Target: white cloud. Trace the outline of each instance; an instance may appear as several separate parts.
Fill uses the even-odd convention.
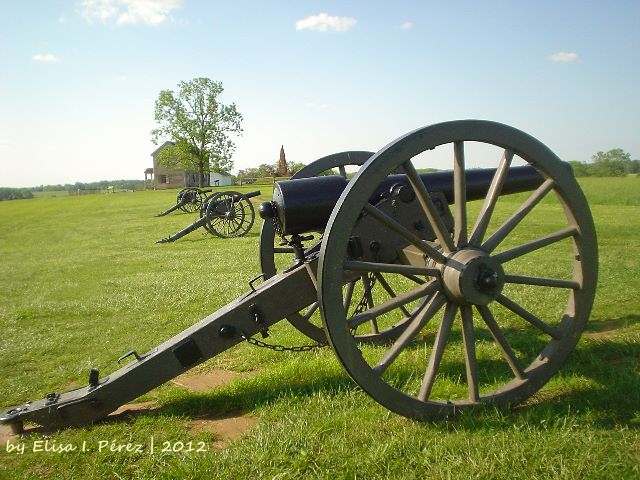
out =
[[[112,22],[118,25],[126,25],[143,24],[156,26],[170,19],[170,13],[174,10],[182,7],[182,0],[81,0],[79,5],[81,15],[90,23],[97,21],[101,23],[108,23]]]
[[[324,31],[332,30],[341,32],[349,30],[354,27],[357,21],[355,18],[349,17],[332,16],[325,13],[321,13],[309,16],[300,20],[296,21],[295,26],[296,30],[308,30],[326,32]]]
[[[412,29],[414,27],[414,23],[410,21],[404,21],[400,26],[401,29],[406,30]]]
[[[548,58],[553,62],[562,63],[569,63],[578,62],[579,58],[578,54],[574,52],[565,52],[562,51],[551,54]]]
[[[45,63],[54,63],[59,62],[59,57],[53,54],[49,53],[41,53],[33,55],[32,59],[35,61]]]
[[[327,110],[329,107],[329,105],[325,103],[313,102],[314,101],[309,101],[305,103],[305,106],[311,109],[322,111],[323,110]]]

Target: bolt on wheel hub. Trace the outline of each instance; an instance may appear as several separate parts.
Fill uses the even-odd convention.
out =
[[[450,299],[459,304],[487,305],[501,292],[504,285],[504,271],[501,264],[483,251],[471,248],[466,248],[457,252],[450,257],[444,266],[442,276],[445,292]]]

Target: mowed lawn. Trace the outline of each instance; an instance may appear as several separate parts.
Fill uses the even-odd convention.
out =
[[[550,383],[524,405],[511,411],[486,409],[440,422],[415,422],[389,413],[363,393],[345,374],[329,348],[307,353],[278,353],[244,344],[196,368],[201,373],[224,370],[242,373],[236,380],[205,392],[193,392],[172,383],[161,387],[139,400],[154,402],[155,408],[94,426],[51,433],[39,432],[10,441],[27,445],[24,455],[0,449],[0,478],[240,478],[472,478],[527,479],[640,478],[640,177],[618,179],[585,179],[582,183],[594,214],[599,238],[600,266],[599,289],[589,326],[568,363]],[[191,222],[192,215],[176,214],[159,219],[152,216],[175,201],[175,191],[46,198],[0,203],[0,408],[84,384],[90,367],[97,366],[103,375],[117,368],[115,360],[128,349],[144,352],[249,290],[246,282],[258,274],[259,218],[247,238],[224,240],[197,232],[172,244],[157,245],[153,242]],[[222,445],[215,430],[195,427],[194,421],[244,415],[256,421],[243,435]],[[555,206],[544,203],[536,207],[535,227],[544,235],[561,212]],[[51,445],[88,445],[91,452],[31,452],[35,441],[47,438]],[[291,344],[309,342],[284,321],[275,327],[271,340]],[[96,452],[97,441],[144,444],[142,452]],[[158,452],[164,442],[204,442],[204,452]],[[511,213],[525,197],[521,195],[501,198],[495,215]],[[558,308],[540,289],[543,298],[534,298],[542,314]],[[263,195],[256,203],[270,196],[270,187],[261,187]],[[152,436],[157,447],[152,454],[149,447]]]

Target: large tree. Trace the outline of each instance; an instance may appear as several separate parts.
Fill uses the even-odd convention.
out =
[[[626,173],[626,166],[632,162],[630,154],[620,148],[616,148],[605,152],[599,151],[593,155],[591,159],[593,163],[593,176],[624,176]]]
[[[242,116],[233,103],[227,105],[221,102],[219,98],[223,91],[222,83],[206,78],[194,78],[194,80],[179,82],[177,91],[167,90],[161,91],[155,103],[155,119],[157,126],[152,132],[152,140],[156,144],[169,140],[174,145],[168,145],[159,152],[158,160],[164,166],[198,172],[201,184],[205,173],[215,172],[228,174],[233,167],[232,156],[236,147],[232,138],[242,133]]]

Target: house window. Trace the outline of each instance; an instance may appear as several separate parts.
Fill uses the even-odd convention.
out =
[[[158,175],[158,183],[165,184],[169,183],[167,175]]]

